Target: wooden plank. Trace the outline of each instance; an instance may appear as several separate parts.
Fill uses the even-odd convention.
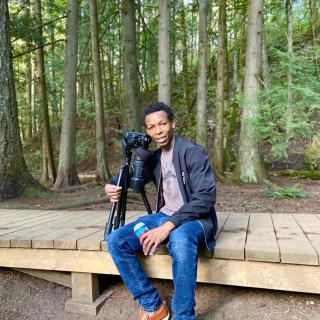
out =
[[[280,254],[275,232],[270,214],[256,213],[251,213],[250,215],[249,224],[246,242],[245,249],[245,254],[246,260],[258,261],[271,262],[280,262]]]
[[[55,220],[68,215],[72,214],[72,212],[68,213],[60,211],[50,211],[50,213],[47,213],[40,216],[35,216],[32,218],[19,221],[13,222],[4,226],[0,227],[0,236],[3,235],[11,233],[17,231],[22,230],[27,228],[45,223],[49,221]]]
[[[288,264],[233,260],[200,258],[199,261],[197,281],[201,282],[248,287],[263,288],[278,290],[293,291],[313,293],[319,293],[320,283],[320,268],[317,266],[309,266]],[[73,250],[33,249],[11,248],[0,248],[0,266],[12,268],[23,268],[91,273],[100,274],[119,274],[110,256],[107,252],[97,251]],[[151,257],[141,257],[142,265],[149,277],[165,279],[171,279],[171,257],[164,255],[155,255]]]
[[[106,244],[104,240],[104,231],[105,225],[107,222],[108,215],[100,221],[101,225],[95,230],[80,230],[76,232],[59,238],[54,241],[54,248],[61,249],[71,249],[92,250],[102,250],[107,251]],[[129,223],[134,220],[141,216],[141,212],[133,211],[128,211],[126,214],[126,223]],[[98,233],[98,231],[103,231],[103,232]],[[78,241],[81,244],[77,245]]]
[[[15,237],[19,232],[25,232],[30,229],[34,228],[38,228],[42,225],[44,225],[50,222],[59,220],[62,217],[71,216],[75,213],[71,212],[55,211],[57,212],[52,212],[52,216],[46,216],[43,220],[39,219],[35,221],[31,221],[27,223],[25,222],[20,225],[19,223],[11,228],[10,229],[2,230],[2,234],[0,237],[0,247],[10,247],[11,241],[11,239]]]
[[[94,233],[84,238],[77,241],[77,249],[80,250],[100,251],[101,249],[101,243],[103,240],[104,234],[104,230],[100,230],[100,231]]]
[[[27,217],[33,214],[34,215],[41,214],[42,211],[38,210],[13,210],[7,214],[0,217],[0,225],[4,225],[9,223],[25,219]]]
[[[219,212],[218,214],[217,212],[218,228],[216,235],[216,239],[217,239],[227,220],[230,214],[231,213],[225,212]]]
[[[10,239],[10,246],[13,247],[31,248],[31,240],[37,235],[41,234],[46,230],[45,232],[48,233],[48,229],[46,228],[56,227],[56,226],[60,227],[63,223],[80,218],[89,213],[85,212],[72,212],[68,213],[63,211],[61,213],[62,216],[57,219],[53,219],[44,223],[25,229],[5,235],[0,237],[0,240],[6,240]]]
[[[230,214],[219,235],[217,239],[214,255],[215,258],[234,259],[244,260],[244,252],[246,236],[249,218],[249,213],[233,213]]]
[[[84,217],[77,217],[77,219],[71,220],[66,223],[60,224],[60,220],[58,225],[53,226],[49,226],[45,229],[40,230],[35,234],[33,235],[32,244],[32,248],[54,248],[54,240],[58,238],[72,234],[74,235],[79,230],[81,231],[86,230],[87,234],[91,234],[95,231],[103,229],[103,223],[105,219],[103,212],[93,212],[88,211],[83,213]]]
[[[316,251],[318,255],[318,259],[319,259],[320,253],[320,220],[316,215],[310,214],[294,214],[293,216],[309,240],[313,247]]]
[[[284,263],[300,264],[309,265],[318,265],[318,257],[316,252],[299,226],[293,217],[289,214],[274,214],[271,215],[273,222],[280,251],[281,262]]]
[[[39,219],[46,218],[44,217],[48,217],[58,211],[50,210],[26,210],[23,212],[18,212],[20,213],[14,215],[14,217],[11,216],[2,220],[1,220],[0,224],[1,228],[9,228],[13,226],[14,225],[16,225]]]
[[[0,212],[0,221],[6,218],[16,214],[19,212],[20,212],[20,210],[14,209],[5,209],[7,210],[1,209]]]

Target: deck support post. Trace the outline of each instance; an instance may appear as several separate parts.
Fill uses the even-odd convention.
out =
[[[68,300],[65,304],[65,310],[69,312],[77,313],[82,314],[96,316],[100,308],[108,295],[103,295],[99,296],[99,289],[98,276],[97,274],[78,272],[71,272],[72,288],[72,298]]]

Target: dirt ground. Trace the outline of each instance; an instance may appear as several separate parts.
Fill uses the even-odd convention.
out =
[[[119,277],[103,278],[101,282],[105,290],[110,290],[111,294],[102,307],[97,317],[81,316],[64,311],[64,304],[71,296],[71,289],[8,269],[2,268],[0,272],[0,320],[44,320],[48,319],[65,320],[89,320],[94,319],[105,320],[109,319],[126,320],[135,319],[139,309],[138,305],[133,301],[123,285]],[[205,284],[198,283],[196,294],[196,309],[199,320],[257,320],[294,320],[320,320],[320,295],[285,292]],[[218,191],[217,210],[227,212],[262,212],[285,213],[320,213],[320,181],[285,178],[274,175],[273,182],[278,186],[285,186],[294,185],[303,190],[306,198],[290,199],[280,199],[268,198],[263,195],[263,189],[267,186],[259,185],[250,185],[236,186],[218,183],[217,187]],[[2,202],[0,208],[57,208],[97,210],[109,210],[110,204],[106,202],[102,188],[91,183],[87,183],[78,188],[71,189],[66,192],[54,193],[42,198],[29,196]],[[163,297],[170,297],[173,290],[172,281],[162,280],[153,280]],[[130,194],[128,200],[128,210],[145,209],[138,195]],[[153,189],[148,189],[149,202],[154,203],[155,194]]]

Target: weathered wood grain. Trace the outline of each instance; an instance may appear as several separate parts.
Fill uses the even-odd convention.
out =
[[[280,250],[281,262],[286,263],[309,265],[318,265],[318,258],[317,254],[315,250],[310,243],[308,239],[292,215],[288,214],[273,214],[272,217],[273,222],[276,233],[276,235]]]
[[[316,251],[318,256],[318,260],[319,262],[320,250],[320,220],[316,215],[304,214],[294,214],[293,216],[310,242],[313,247]]]
[[[280,254],[278,245],[272,221],[270,214],[258,213],[250,213],[250,217],[247,236],[245,247],[245,259],[255,261],[276,262],[280,262]]]
[[[230,214],[219,235],[218,235],[215,249],[214,254],[214,258],[235,259],[244,260],[245,257],[244,252],[247,230],[249,218],[249,213],[234,213]]]

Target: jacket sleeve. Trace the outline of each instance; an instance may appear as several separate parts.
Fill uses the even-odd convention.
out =
[[[208,215],[215,203],[216,197],[216,191],[215,180],[210,165],[207,152],[201,145],[197,145],[188,150],[185,157],[186,165],[189,177],[189,182],[191,185],[191,194],[189,194],[189,201],[183,204],[181,208],[173,214],[169,220],[177,227],[183,223],[192,220],[204,218]]]

